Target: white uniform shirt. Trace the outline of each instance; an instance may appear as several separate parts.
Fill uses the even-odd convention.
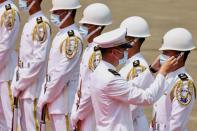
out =
[[[190,89],[188,97],[192,101],[187,105],[181,105],[178,100],[176,96],[181,96],[176,94],[178,93],[174,87],[178,80],[180,80],[181,79],[177,76],[180,74],[184,74],[183,73],[187,75],[189,80],[192,80],[191,76],[187,73],[185,67],[183,67],[171,73],[165,78],[167,78],[167,82],[168,84],[166,85],[168,89],[163,95],[154,105],[154,117],[156,112],[156,114],[155,121],[156,119],[157,128],[159,125],[159,131],[187,131],[187,128],[189,120],[189,116],[192,110],[195,100],[195,96],[194,89],[192,92]],[[187,83],[182,86],[184,87],[182,91],[188,91],[187,88],[188,87]]]
[[[15,49],[16,45],[16,38],[19,31],[20,22],[19,17],[18,10],[16,6],[10,1],[6,1],[0,4],[0,42],[0,63],[1,61],[0,68],[0,82],[4,81],[8,81],[12,79],[14,71],[17,61],[17,55]],[[9,5],[9,3],[14,12],[14,15],[12,15],[13,20],[14,20],[12,29],[7,29],[10,27],[7,27],[9,23],[10,22],[6,22],[8,17],[8,14],[6,17],[2,16],[6,14],[6,10],[5,6],[7,6]]]
[[[12,83],[12,87],[18,89],[16,90],[22,91],[22,94],[20,94],[20,97],[24,99],[30,98],[33,100],[39,97],[41,90],[42,84],[44,81],[45,76],[46,72],[46,62],[48,57],[47,57],[49,52],[51,43],[50,28],[48,24],[46,24],[50,22],[48,20],[41,11],[38,12],[30,16],[27,23],[24,26],[21,38],[20,46],[19,51],[19,57],[20,61],[18,67],[16,67],[15,72],[14,78]],[[34,32],[36,28],[37,22],[39,18],[41,18],[46,28],[46,29],[40,32],[45,31],[44,35],[40,34],[42,36],[38,37],[39,34]],[[19,68],[19,79],[17,82],[16,78],[17,74],[16,72]],[[37,39],[37,38],[41,38],[42,39]],[[32,34],[35,33],[34,35]]]
[[[48,107],[49,111],[49,113],[63,113],[63,114],[67,113],[71,111],[72,105],[74,103],[69,103],[68,99],[75,99],[73,98],[68,98],[69,96],[67,89],[65,89],[69,81],[75,80],[78,81],[79,73],[80,62],[82,54],[82,39],[79,33],[77,26],[74,24],[66,28],[62,29],[59,30],[52,43],[52,45],[49,57],[48,68],[48,76],[50,77],[46,85],[46,93],[42,92],[42,94],[40,98],[40,100],[42,99],[48,103],[49,103]],[[76,50],[77,51],[74,57],[70,59],[65,56],[65,54],[60,52],[60,50],[62,47],[62,42],[69,37],[68,36],[68,32],[70,31],[74,31],[74,35],[79,38],[79,40],[77,44],[78,46]],[[72,87],[74,88],[72,89],[76,88],[78,87]],[[43,84],[43,88],[45,88],[44,86]]]
[[[101,61],[101,62],[96,69],[91,75],[90,88],[91,86],[91,96],[96,119],[96,130],[99,131],[133,131],[132,118],[130,112],[129,105],[131,104],[144,105],[150,105],[160,97],[164,91],[163,85],[164,86],[166,82],[164,76],[160,74],[158,74],[154,82],[151,86],[151,87],[145,90],[145,91],[141,89],[138,89],[138,85],[136,85],[130,81],[128,82],[122,78],[116,71],[114,74],[114,71],[110,72],[109,69],[115,70],[115,67],[109,63],[104,61]],[[143,72],[147,74],[147,71]]]
[[[142,71],[149,70],[149,66],[147,62],[141,54],[142,53],[138,53],[136,54],[130,58],[128,60],[126,63],[119,72],[124,79],[128,80],[132,80],[133,82],[134,83],[140,87],[138,88],[144,89],[148,88],[153,82],[154,81],[154,77],[150,71],[148,74],[147,76],[146,74],[146,78],[142,76],[141,77],[141,79],[135,79],[139,76],[138,75],[143,75]],[[135,118],[140,116],[143,115],[143,107],[138,107],[134,105],[130,105],[132,116],[134,121]],[[133,78],[129,78],[129,75],[132,75],[132,73],[136,75],[137,76]],[[133,67],[136,61],[137,63],[139,60],[139,65],[137,67]],[[130,72],[135,68],[136,68],[136,72]]]

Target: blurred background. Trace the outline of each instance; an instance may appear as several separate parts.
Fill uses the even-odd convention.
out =
[[[142,52],[150,64],[156,57],[159,54],[158,49],[161,45],[161,41],[164,34],[170,29],[176,27],[182,27],[186,28],[192,32],[195,41],[197,44],[197,0],[81,0],[82,8],[79,9],[77,13],[76,24],[82,16],[83,10],[86,6],[92,3],[99,2],[107,4],[111,8],[113,16],[113,24],[105,29],[105,32],[116,28],[120,25],[121,21],[130,16],[139,16],[144,17],[148,21],[150,28],[152,36],[146,40],[142,48]],[[196,86],[197,84],[197,50],[194,50],[190,55],[186,65],[188,71],[192,76]],[[195,104],[192,113],[190,117],[189,126],[189,131],[196,131],[195,127],[197,127],[197,104]],[[43,0],[42,7],[44,13],[48,16],[50,16],[50,10],[52,6],[51,4],[51,0]],[[25,22],[28,20],[28,15],[21,11],[21,28],[17,42],[19,45],[21,32]],[[149,121],[151,120],[152,111],[152,107],[144,108]],[[54,37],[58,29],[52,25],[52,33]]]

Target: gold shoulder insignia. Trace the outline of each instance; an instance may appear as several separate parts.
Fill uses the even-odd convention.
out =
[[[67,57],[69,59],[71,59],[76,55],[78,48],[79,43],[81,43],[81,39],[75,35],[74,31],[72,30],[71,30],[67,32],[68,35],[65,40],[61,43],[60,48],[60,53],[61,53]]]
[[[4,25],[8,30],[12,30],[13,26],[14,28],[15,18],[15,10],[10,6],[12,5],[9,4],[5,5],[5,10],[1,18],[2,19],[1,24],[2,27]]]
[[[176,97],[176,98],[180,105],[185,106],[186,106],[192,101],[193,93],[194,93],[195,98],[196,96],[196,89],[192,80],[188,79],[188,76],[185,74],[179,74],[178,76],[179,78],[173,88],[170,94],[170,98],[172,102],[175,97]]]
[[[33,30],[32,36],[33,38],[33,40],[35,40],[41,43],[41,44],[45,42],[47,38],[47,23],[44,21],[43,21],[42,17],[38,17],[36,20],[37,23],[36,24]]]
[[[93,71],[94,71],[102,59],[102,55],[100,50],[98,46],[96,46],[95,45],[94,50],[89,60],[89,61],[88,65],[90,70]]]
[[[116,71],[112,69],[108,69],[108,71],[112,73],[112,74],[116,76],[120,76],[120,74]]]
[[[132,68],[127,75],[127,80],[133,79],[137,77],[138,77],[138,75],[146,70],[146,67],[142,65],[141,65],[139,60],[135,60],[133,63],[133,67]]]

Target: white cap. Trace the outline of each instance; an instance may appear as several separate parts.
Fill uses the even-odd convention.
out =
[[[52,2],[53,8],[49,11],[62,10],[68,10],[77,9],[81,7],[80,2],[79,0],[52,0]]]
[[[122,46],[122,44],[125,48],[129,48],[133,47],[131,45],[127,43],[126,38],[125,40],[126,30],[124,29],[119,28],[114,30],[113,30],[109,32],[103,34],[97,37],[92,41],[100,46],[98,47],[105,48],[109,48],[118,46]]]
[[[163,44],[161,48],[158,50],[169,50],[184,51],[188,51],[192,50],[196,48],[194,44],[194,42],[192,36],[192,35],[187,29],[183,28],[175,28],[170,30],[164,35],[163,40]]]
[[[109,8],[104,4],[99,3],[95,3],[93,4],[92,4],[86,7],[83,13],[83,18],[78,22],[82,24],[83,24],[87,23],[85,24],[102,25],[100,26],[105,25],[110,25],[112,22],[112,14]]]

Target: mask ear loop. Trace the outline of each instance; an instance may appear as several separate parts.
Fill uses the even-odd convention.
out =
[[[36,2],[37,1],[33,0],[32,2],[28,7],[28,11],[31,9]]]
[[[86,38],[88,40],[90,37],[91,36],[101,29],[103,28],[101,27],[97,27],[96,29],[89,34],[88,35]]]
[[[62,27],[60,26],[67,20],[70,15],[71,15],[72,11],[69,11],[68,13],[60,23],[58,26],[58,27]]]

